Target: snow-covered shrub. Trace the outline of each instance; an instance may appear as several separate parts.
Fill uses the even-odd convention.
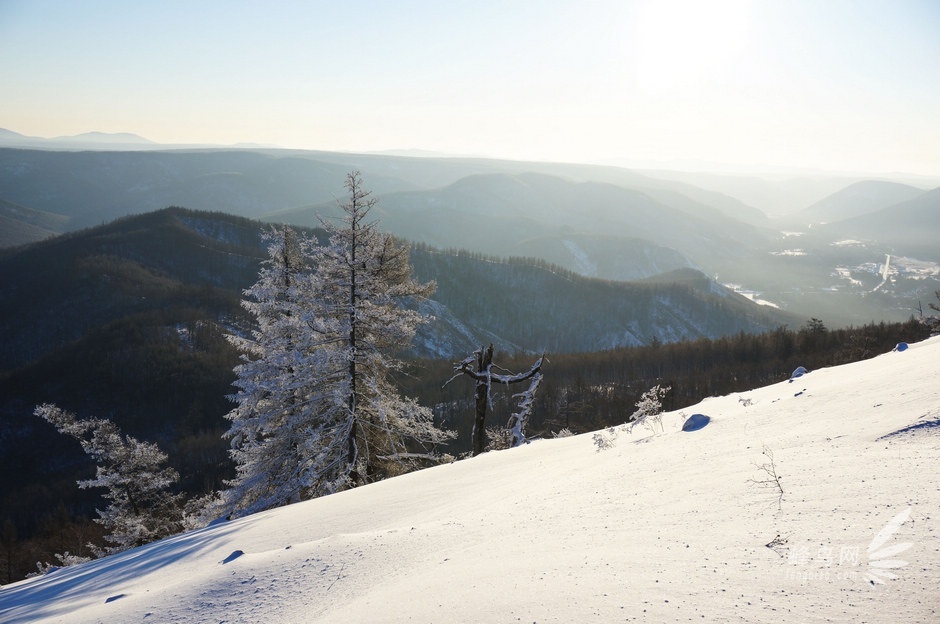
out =
[[[655,426],[658,425],[663,432],[664,430],[662,423],[662,400],[671,389],[671,386],[664,387],[656,385],[642,394],[640,399],[636,404],[637,410],[630,416],[630,431],[638,424],[645,426],[650,429],[651,432],[655,432]]]
[[[773,452],[770,447],[765,444],[763,446],[763,456],[768,460],[761,464],[754,464],[761,474],[759,478],[748,481],[758,487],[768,489],[775,493],[778,509],[781,508],[784,495],[784,490],[781,483],[782,477],[778,472]]]
[[[610,427],[608,429],[594,433],[593,437],[593,441],[596,446],[598,452],[609,449],[614,447],[618,432],[615,427]]]
[[[573,436],[575,434],[571,430],[566,427],[556,432],[553,432],[552,434],[554,438],[564,438]]]
[[[489,427],[485,429],[487,440],[486,450],[488,451],[508,449],[512,447],[512,433],[509,429],[502,427]]]
[[[935,315],[932,315],[919,318],[920,323],[924,325],[929,331],[931,336],[935,336],[940,335],[940,316]]]
[[[91,561],[91,557],[87,557],[70,554],[68,550],[63,553],[57,553],[53,556],[59,561],[58,565],[46,562],[36,562],[38,572],[26,575],[28,579],[37,576],[41,576],[59,569],[63,567],[67,567]]]

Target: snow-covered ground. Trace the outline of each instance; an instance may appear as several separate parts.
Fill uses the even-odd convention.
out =
[[[853,267],[843,266],[837,266],[832,276],[848,281],[851,286],[861,288],[865,286],[863,282],[855,277],[855,275],[866,277],[873,276],[880,278],[880,282],[873,288],[872,292],[880,290],[889,284],[904,281],[920,282],[940,279],[940,264],[932,261],[900,256],[886,255],[884,262],[866,262]]]
[[[780,306],[772,302],[761,297],[761,292],[744,288],[741,284],[727,283],[722,285],[736,293],[745,297],[757,304],[775,308],[779,308]]]
[[[813,371],[802,377],[738,395],[709,399],[683,413],[710,415],[710,424],[695,432],[681,432],[683,414],[665,414],[663,432],[617,430],[612,449],[598,450],[591,434],[544,441],[419,472],[347,492],[221,524],[0,589],[0,622],[271,623],[452,622],[940,622],[940,337],[865,362]],[[781,501],[762,467],[770,469],[769,448],[785,494]]]

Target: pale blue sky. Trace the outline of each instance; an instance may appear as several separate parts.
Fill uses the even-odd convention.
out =
[[[299,148],[364,151],[408,148],[521,159],[654,164],[720,163],[748,168],[787,167],[875,173],[904,172],[940,175],[940,0],[716,0],[697,2],[690,0],[270,1],[0,0],[0,126],[24,134],[49,137],[90,131],[133,132],[164,143],[267,143]]]

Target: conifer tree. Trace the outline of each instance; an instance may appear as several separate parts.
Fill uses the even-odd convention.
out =
[[[164,465],[168,457],[155,444],[144,442],[123,434],[113,422],[100,418],[82,419],[50,403],[36,407],[34,413],[56,427],[59,432],[70,436],[79,441],[83,449],[97,464],[96,478],[77,482],[80,488],[102,487],[107,489],[104,498],[110,502],[104,510],[98,510],[99,517],[95,520],[106,529],[105,540],[111,544],[103,548],[91,546],[97,556],[111,554],[149,543],[181,531],[180,496],[170,494],[169,489],[178,479],[177,471]]]
[[[225,435],[231,442],[231,456],[237,467],[237,477],[230,482],[222,504],[237,509],[263,509],[299,499],[302,488],[297,482],[309,453],[306,447],[310,433],[306,427],[312,419],[307,401],[314,380],[307,378],[315,350],[316,328],[307,325],[303,315],[304,283],[309,272],[307,261],[301,251],[299,235],[289,227],[273,227],[262,236],[268,243],[268,258],[262,265],[257,282],[246,291],[242,306],[254,317],[256,324],[250,338],[229,334],[228,339],[242,352],[242,363],[235,368],[237,393],[231,397],[239,404],[226,417],[233,423]]]
[[[345,185],[350,197],[340,204],[344,214],[339,225],[320,219],[330,238],[326,245],[309,238],[298,239],[287,227],[270,235],[269,257],[244,306],[259,323],[251,340],[232,338],[245,353],[243,364],[236,368],[237,406],[227,417],[233,422],[228,432],[238,473],[224,496],[231,511],[240,515],[353,487],[412,469],[421,462],[437,459],[432,448],[450,436],[434,426],[430,410],[399,394],[390,376],[402,367],[393,354],[406,347],[425,318],[403,304],[429,296],[434,286],[413,281],[407,249],[379,230],[368,214],[375,204],[357,172],[348,174]]]

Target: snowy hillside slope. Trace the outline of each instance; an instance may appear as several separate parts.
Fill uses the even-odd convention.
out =
[[[591,434],[536,442],[522,448],[492,453],[215,526],[0,589],[0,622],[145,622],[149,623],[244,622],[688,622],[940,622],[940,382],[940,337],[863,362],[811,372],[805,376],[741,394],[715,398],[663,418],[664,431],[618,429],[611,449],[599,450]],[[770,448],[785,493],[779,504],[775,490],[754,483],[763,480]],[[698,432],[681,432],[683,417],[695,413],[710,415],[710,423]]]

